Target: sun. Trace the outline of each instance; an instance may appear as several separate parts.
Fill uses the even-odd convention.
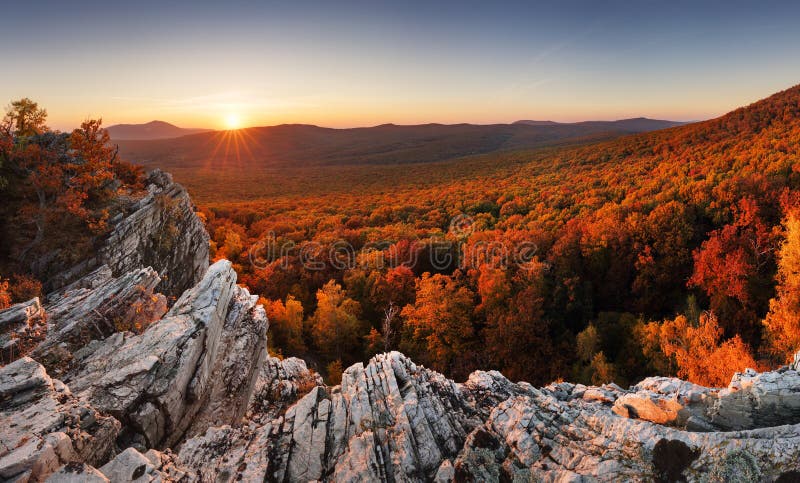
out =
[[[239,115],[235,113],[229,113],[225,116],[224,123],[227,129],[231,130],[235,130],[241,128],[241,119]]]

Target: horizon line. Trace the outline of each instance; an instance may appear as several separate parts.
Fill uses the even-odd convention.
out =
[[[528,122],[543,123],[551,123],[555,125],[565,125],[598,122],[607,122],[607,123],[638,120],[644,120],[662,122],[670,122],[684,124],[690,124],[714,119],[725,114],[706,118],[685,120],[681,119],[667,119],[642,116],[613,119],[590,119],[575,121],[559,121],[532,119],[520,119],[508,122],[491,122],[487,123],[469,122],[454,122],[450,123],[436,122],[405,123],[385,122],[377,124],[364,124],[345,126],[329,126],[318,124],[302,122],[288,122],[275,124],[253,125],[244,126],[234,129],[188,126],[181,126],[169,121],[158,119],[142,122],[122,122],[109,125],[105,129],[122,126],[130,126],[137,127],[156,122],[163,122],[179,129],[192,130],[202,130],[208,132],[216,131],[221,132],[248,129],[270,128],[288,126],[304,126],[335,130],[368,129],[387,126],[404,127],[437,126],[500,126],[523,125]],[[537,126],[528,124],[533,127]]]

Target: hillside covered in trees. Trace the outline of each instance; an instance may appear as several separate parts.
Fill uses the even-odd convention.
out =
[[[795,300],[800,176],[800,87],[795,87],[714,120],[580,146],[477,156],[411,166],[325,167],[288,169],[269,172],[217,169],[214,182],[187,174],[182,178],[205,212],[215,257],[233,259],[246,285],[263,297],[269,312],[272,349],[285,355],[303,355],[329,368],[333,380],[340,368],[388,348],[402,350],[416,360],[459,379],[476,368],[497,368],[513,379],[539,384],[560,378],[598,383],[613,381],[623,384],[651,374],[677,374],[703,384],[726,384],[734,370],[782,363],[800,347],[800,302]],[[446,261],[432,264],[432,254]]]
[[[459,379],[476,369],[499,369],[510,378],[540,384],[561,378],[594,383],[614,381],[622,385],[653,374],[675,374],[706,385],[724,385],[736,370],[780,365],[800,348],[800,302],[797,295],[800,236],[800,87],[793,88],[714,120],[601,142],[463,157],[439,162],[240,170],[234,165],[216,167],[213,179],[201,170],[177,172],[200,205],[211,239],[212,259],[229,258],[240,275],[239,281],[261,297],[270,320],[270,343],[273,354],[304,356],[334,383],[345,366],[387,350],[399,349],[421,363]],[[98,121],[89,121],[71,134],[48,131],[45,112],[30,100],[13,103],[4,123],[2,140],[3,240],[0,307],[35,296],[54,274],[85,255],[108,230],[108,224],[142,194],[141,171],[121,161]]]

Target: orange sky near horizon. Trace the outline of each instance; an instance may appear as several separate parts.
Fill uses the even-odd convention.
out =
[[[435,2],[365,2],[360,0],[284,2],[273,0],[111,2],[86,0],[77,4],[45,0],[4,5],[2,18],[9,21],[0,31],[0,56],[10,72],[0,78],[0,105],[27,96],[48,110],[50,127],[69,131],[85,119],[102,117],[105,125],[163,120],[183,127],[227,128],[226,118],[238,115],[242,127],[298,123],[340,128],[383,124],[460,123],[507,123],[522,119],[563,121],[606,120],[641,117],[687,121],[714,117],[800,83],[800,29],[796,28],[800,2],[769,1],[769,7],[745,1],[655,2],[570,0],[565,2],[443,0]]]
[[[255,94],[226,93],[180,99],[140,99],[134,98],[88,99],[78,107],[57,96],[26,94],[48,110],[48,123],[52,128],[67,131],[76,127],[86,118],[103,118],[105,126],[116,124],[137,124],[159,119],[182,127],[220,129],[300,123],[337,128],[373,126],[386,123],[403,124],[441,123],[445,124],[466,123],[483,124],[508,123],[523,119],[546,120],[561,122],[574,122],[588,120],[612,120],[639,117],[685,121],[692,121],[713,118],[772,94],[754,89],[748,92],[718,94],[715,99],[689,92],[685,93],[685,103],[665,102],[642,102],[640,109],[618,104],[611,97],[605,102],[567,103],[568,99],[554,99],[531,106],[509,99],[495,99],[490,108],[478,102],[469,105],[441,103],[372,103],[363,99],[333,99],[299,102],[264,99]],[[236,126],[231,125],[231,117],[237,117]],[[775,91],[791,86],[775,87]]]

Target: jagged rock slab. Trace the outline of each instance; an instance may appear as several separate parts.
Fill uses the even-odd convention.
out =
[[[25,355],[45,337],[47,329],[45,312],[38,297],[26,302],[16,304],[0,312],[0,364],[7,364]]]
[[[94,341],[76,353],[73,369],[64,379],[76,393],[96,407],[117,417],[126,427],[120,444],[148,448],[169,446],[181,440],[190,427],[197,429],[202,422],[218,424],[234,422],[246,410],[250,389],[265,342],[266,320],[263,308],[254,304],[257,299],[235,284],[236,276],[229,261],[220,261],[213,265],[199,284],[183,294],[163,319],[152,324],[141,334],[117,333],[102,341]],[[227,411],[219,410],[226,405]]]
[[[620,416],[612,412],[608,404],[589,403],[568,393],[566,398],[556,396],[553,391],[545,388],[506,400],[495,408],[483,428],[479,429],[481,444],[467,445],[455,463],[455,474],[460,478],[482,478],[487,472],[511,479],[520,478],[541,481],[578,481],[587,476],[594,481],[676,481],[680,480],[703,481],[716,475],[728,475],[723,478],[710,481],[730,481],[733,475],[746,471],[760,475],[752,482],[764,478],[771,481],[800,467],[800,426],[788,425],[736,432],[693,432]]]
[[[155,320],[160,319],[167,310],[167,301],[163,295],[153,292],[161,279],[151,267],[134,270],[118,278],[113,277],[109,268],[105,265],[56,296],[50,296],[46,308],[48,324],[47,336],[31,355],[46,365],[50,374],[60,377],[73,353],[94,339],[101,340],[117,332],[127,330],[141,332]]]
[[[47,294],[47,301],[52,304],[63,298],[67,293],[84,289],[91,290],[100,288],[106,283],[114,278],[111,268],[107,265],[101,265],[100,267],[86,274],[69,284]]]
[[[785,368],[778,371],[759,373],[750,369],[734,376],[728,387],[720,391],[708,412],[708,417],[715,426],[723,430],[738,430],[800,423],[800,373],[793,369]]]
[[[615,385],[592,387],[562,383],[538,389],[524,383],[513,384],[496,371],[473,373],[464,384],[456,384],[433,372],[417,366],[398,353],[376,356],[366,367],[358,364],[345,371],[341,388],[315,387],[281,416],[259,421],[256,417],[243,427],[223,426],[209,429],[205,435],[186,441],[176,461],[190,480],[211,481],[220,477],[250,481],[628,481],[731,481],[738,477],[744,481],[792,481],[800,472],[800,425],[788,424],[738,431],[692,431],[677,426],[667,400],[679,404],[693,416],[707,418],[719,392],[672,378],[650,378],[627,391]],[[647,421],[620,411],[617,401],[631,401],[632,395],[654,406],[654,417],[663,417],[655,409],[665,411],[667,425]],[[789,373],[764,373],[754,384],[766,390],[777,374]],[[746,375],[739,375],[731,384],[740,384]]]
[[[0,369],[0,480],[27,481],[41,481],[65,463],[73,461],[81,461],[91,465],[96,465],[106,460],[115,449],[114,441],[120,429],[120,423],[111,417],[103,416],[95,408],[73,396],[68,388],[61,382],[48,376],[44,367],[28,357],[24,357]]]
[[[205,391],[200,411],[193,421],[186,435],[191,436],[204,432],[208,427],[223,424],[237,422],[244,416],[250,404],[255,385],[261,372],[260,370],[267,355],[266,345],[268,324],[264,307],[257,304],[258,296],[252,296],[246,289],[236,286],[234,290],[234,294],[217,344],[220,348],[210,376],[209,389]]]
[[[344,371],[342,385],[329,389],[317,386],[286,411],[284,415],[262,425],[250,424],[241,428],[222,427],[210,429],[204,436],[188,440],[181,448],[178,459],[184,468],[196,468],[195,477],[206,480],[223,473],[246,480],[289,481],[305,481],[323,479],[334,481],[374,480],[423,481],[434,477],[444,459],[457,457],[468,434],[481,423],[480,412],[468,402],[460,387],[437,373],[421,368],[397,352],[374,357],[367,366],[357,364]]]
[[[130,207],[128,215],[112,220],[113,228],[94,255],[71,269],[48,281],[47,286],[48,290],[59,290],[104,265],[110,267],[113,275],[118,277],[137,269],[151,267],[162,277],[157,291],[176,298],[200,281],[208,266],[209,252],[208,243],[209,237],[200,219],[195,215],[193,205],[184,188],[173,181],[170,175],[156,170],[148,176],[148,193]]]
[[[266,357],[257,375],[250,402],[249,417],[254,418],[262,418],[266,415],[274,417],[279,415],[282,410],[315,387],[323,385],[323,379],[319,374],[308,369],[305,361],[298,358],[292,357],[281,360],[275,357]]]

